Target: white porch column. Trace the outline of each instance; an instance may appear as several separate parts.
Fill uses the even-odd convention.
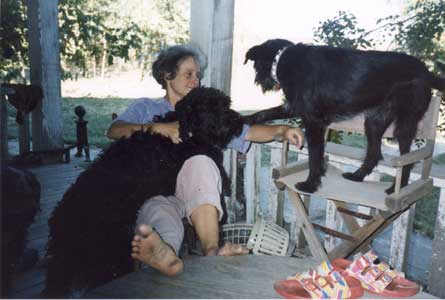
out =
[[[58,21],[58,0],[27,0],[28,13],[28,21],[30,72],[30,76],[31,84],[40,85],[43,90],[44,97],[32,113],[32,140],[33,150],[43,150],[59,148],[63,147],[63,125],[61,99],[61,78]]]
[[[428,282],[428,291],[432,294],[440,298],[445,298],[445,257],[444,253],[445,245],[445,188],[441,186],[440,193],[439,204],[438,208],[432,248],[432,253],[430,270]]]
[[[191,16],[190,20],[191,40],[192,44],[199,47],[207,57],[208,61],[208,65],[202,83],[203,85],[217,88],[223,91],[230,96],[230,90],[232,63],[234,12],[234,0],[191,0]]]
[[[393,223],[392,237],[391,241],[390,254],[390,265],[399,271],[406,271],[407,256],[409,247],[409,242],[411,233],[413,226],[414,215],[415,209],[415,204],[412,207],[401,215]]]

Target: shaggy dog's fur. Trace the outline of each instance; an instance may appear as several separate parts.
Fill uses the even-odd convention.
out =
[[[307,180],[296,185],[299,190],[313,192],[319,187],[321,177],[326,172],[323,160],[325,131],[331,122],[349,118],[363,112],[365,116],[365,131],[368,142],[366,157],[361,167],[353,173],[343,173],[344,178],[356,181],[362,181],[366,175],[370,174],[381,158],[381,138],[389,125],[395,121],[395,136],[398,140],[401,154],[407,153],[415,136],[417,125],[427,109],[430,102],[432,88],[441,90],[445,89],[445,80],[430,73],[421,61],[409,55],[394,52],[364,51],[323,46],[295,45],[289,41],[281,39],[274,39],[253,47],[246,53],[246,61],[253,60],[256,73],[255,82],[261,86],[264,92],[269,90],[282,88],[285,96],[285,104],[255,114],[247,118],[248,123],[260,123],[268,120],[300,116],[304,124],[308,143],[310,172]],[[402,186],[407,183],[412,165],[403,169]],[[276,81],[271,73],[272,66],[278,55],[275,72]],[[276,54],[287,47],[281,55]],[[386,193],[394,191],[392,186]]]
[[[131,241],[134,234],[134,226],[138,210],[145,200],[157,195],[173,195],[175,190],[176,177],[184,161],[194,155],[204,154],[213,159],[218,166],[224,181],[228,180],[222,165],[222,150],[233,137],[241,133],[243,124],[239,114],[230,109],[230,99],[221,92],[211,88],[196,88],[176,104],[176,111],[157,121],[179,121],[181,144],[173,144],[170,139],[159,135],[137,132],[130,138],[116,141],[96,159],[68,190],[54,211],[49,221],[50,235],[47,253],[48,267],[44,297],[63,297],[73,292],[84,291],[129,272],[134,268],[131,256]]]

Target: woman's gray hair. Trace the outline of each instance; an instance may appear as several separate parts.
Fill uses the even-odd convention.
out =
[[[205,57],[200,50],[190,46],[186,45],[175,45],[177,46],[172,46],[160,51],[159,55],[154,62],[152,66],[152,74],[156,81],[161,85],[163,89],[166,89],[166,83],[165,78],[169,79],[174,79],[178,70],[179,65],[187,58],[192,57],[198,65],[200,69],[201,77],[202,77],[207,64]]]

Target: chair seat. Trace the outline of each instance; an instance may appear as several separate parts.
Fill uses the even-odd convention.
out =
[[[390,210],[387,204],[387,195],[384,190],[391,186],[392,182],[382,182],[370,181],[356,182],[345,179],[342,175],[342,171],[328,163],[326,175],[321,178],[321,185],[316,192],[312,193],[312,194],[323,198],[376,208],[387,211]],[[305,181],[309,173],[309,169],[302,170],[302,171],[290,174],[277,179],[277,181],[283,183],[290,189],[300,194],[311,195],[310,193],[302,192],[295,187],[295,184],[302,181]]]

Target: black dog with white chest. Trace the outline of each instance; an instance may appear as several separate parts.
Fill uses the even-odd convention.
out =
[[[365,160],[359,169],[352,173],[343,173],[344,178],[355,181],[362,181],[366,175],[370,174],[381,158],[381,139],[385,131],[391,123],[395,123],[394,135],[398,140],[401,154],[409,152],[412,141],[415,137],[417,126],[431,102],[431,89],[445,90],[445,78],[438,77],[428,71],[424,64],[416,58],[402,53],[375,51],[365,51],[325,46],[313,46],[302,44],[294,44],[288,40],[274,39],[253,47],[246,53],[246,61],[253,60],[256,73],[255,82],[262,87],[263,92],[282,88],[285,96],[285,104],[256,113],[246,118],[249,123],[262,123],[270,120],[288,118],[297,116],[301,118],[305,127],[309,153],[309,175],[305,182],[296,183],[296,187],[301,191],[314,192],[318,187],[325,172],[323,157],[325,132],[330,123],[352,117],[360,113],[365,115],[365,131],[368,142]],[[402,186],[406,186],[412,166],[405,166],[402,175]],[[392,193],[393,186],[385,192]]]

